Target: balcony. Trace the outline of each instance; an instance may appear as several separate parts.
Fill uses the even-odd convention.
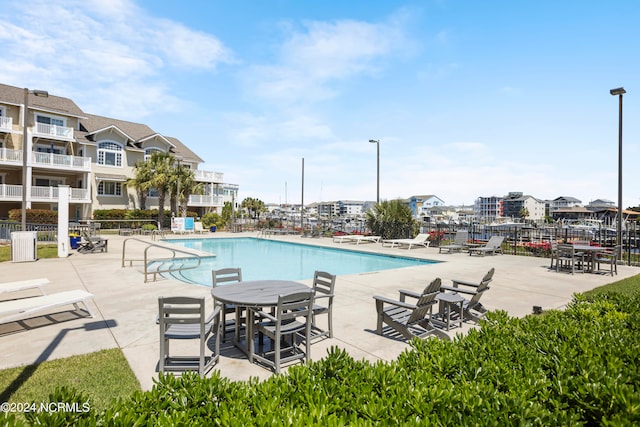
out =
[[[224,204],[223,196],[217,195],[190,195],[189,197],[188,206],[197,207],[222,207]]]
[[[89,172],[91,171],[91,158],[57,154],[37,152],[33,152],[32,155],[32,165],[34,166],[61,169],[66,169],[81,170]]]
[[[11,117],[0,117],[0,131],[5,132],[10,132],[12,129],[13,122]]]
[[[31,159],[31,165],[35,167],[43,167],[53,169],[91,172],[91,158],[56,154],[49,153],[33,152]],[[4,164],[7,165],[22,166],[22,151],[2,148],[0,151],[0,165]]]
[[[224,178],[224,174],[219,172],[215,172],[200,170],[197,169],[193,171],[194,173],[195,180],[199,182],[219,183],[223,183]]]
[[[73,141],[73,128],[42,123],[36,123],[36,127],[34,131],[34,137],[44,137],[52,139],[59,139],[69,141]]]
[[[59,193],[58,187],[31,186],[31,202],[57,202]],[[21,201],[23,187],[20,185],[16,185],[0,184],[0,201]],[[91,203],[89,189],[77,188],[71,188],[70,202],[81,203]]]

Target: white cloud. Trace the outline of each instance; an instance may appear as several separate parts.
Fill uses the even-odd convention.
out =
[[[211,71],[219,64],[232,62],[232,54],[219,39],[211,35],[192,30],[176,22],[152,17],[130,0],[53,1],[28,0],[9,4],[0,13],[0,43],[3,47],[3,60],[13,66],[0,72],[3,82],[19,86],[39,86],[73,99],[84,109],[92,113],[124,117],[129,120],[142,121],[150,114],[172,110],[185,103],[172,96],[171,79],[166,77],[172,69]]]

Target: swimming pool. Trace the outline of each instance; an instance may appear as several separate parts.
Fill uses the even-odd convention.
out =
[[[312,279],[315,270],[325,271],[338,275],[354,274],[436,263],[437,261],[363,253],[361,252],[245,237],[241,238],[193,239],[172,239],[167,242],[185,247],[215,254],[215,256],[202,258],[199,269],[181,271],[183,277],[176,277],[177,279],[211,286],[211,270],[228,267],[241,267],[243,280],[277,279],[288,280],[297,280]]]

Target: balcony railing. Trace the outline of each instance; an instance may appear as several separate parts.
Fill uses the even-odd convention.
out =
[[[53,202],[58,200],[59,191],[58,187],[31,186],[31,201],[40,202]],[[23,188],[21,185],[16,185],[0,184],[0,201],[21,201]],[[87,203],[91,202],[89,189],[75,188],[71,188],[70,202],[83,202]]]
[[[11,131],[12,129],[12,118],[10,117],[0,117],[0,130],[5,131]]]
[[[37,123],[34,135],[38,136],[42,136],[55,137],[66,139],[73,139],[73,128],[61,126],[45,124],[43,123]]]
[[[13,163],[21,165],[22,163],[22,151],[4,148],[0,148],[0,162],[5,163]]]
[[[33,152],[31,159],[33,166],[46,167],[50,167],[58,169],[65,169],[77,171],[91,171],[91,157],[82,157],[49,153]],[[22,150],[0,148],[0,163],[7,163],[22,166]]]
[[[224,174],[219,172],[215,172],[200,170],[195,169],[194,171],[194,176],[196,181],[207,182],[218,183],[222,183],[224,179]]]
[[[32,159],[34,166],[49,166],[66,169],[83,169],[87,171],[91,171],[91,158],[57,154],[37,152],[34,152]]]
[[[190,195],[189,197],[188,206],[211,207],[222,207],[224,204],[223,196],[215,195]]]

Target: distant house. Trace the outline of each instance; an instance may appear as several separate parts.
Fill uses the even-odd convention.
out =
[[[503,197],[497,196],[490,196],[486,197],[479,197],[475,200],[473,210],[474,208],[474,214],[477,219],[491,220],[495,218],[503,216],[503,204],[504,202]]]
[[[597,199],[592,201],[584,207],[588,208],[586,209],[594,210],[598,210],[611,208],[615,208],[617,207],[615,203],[615,202],[605,199]]]
[[[571,197],[562,196],[552,200],[549,205],[549,210],[550,214],[558,210],[563,209],[583,206],[581,200]]]
[[[405,200],[405,204],[407,204],[411,210],[414,217],[419,218],[428,217],[432,214],[430,213],[431,208],[444,206],[445,204],[443,200],[434,195],[416,195],[412,196]]]
[[[511,218],[519,218],[523,209],[527,210],[528,214],[526,218],[528,220],[541,220],[545,218],[545,202],[529,195],[523,195],[523,193],[517,192],[510,192],[503,200],[503,216]]]

